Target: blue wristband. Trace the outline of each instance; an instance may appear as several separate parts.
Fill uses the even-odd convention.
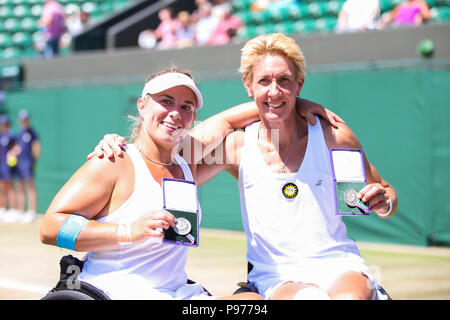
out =
[[[60,229],[57,236],[56,243],[58,247],[69,249],[75,251],[75,243],[79,234],[89,221],[89,220],[84,217],[75,214],[71,214],[66,220],[63,225]]]

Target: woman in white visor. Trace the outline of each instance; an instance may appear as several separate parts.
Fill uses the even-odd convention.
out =
[[[196,119],[196,111],[202,107],[203,102],[202,95],[188,72],[175,68],[170,68],[149,78],[136,105],[140,116],[136,120],[132,142],[122,156],[114,160],[93,158],[82,165],[56,195],[46,213],[41,228],[41,241],[46,244],[88,253],[78,279],[99,288],[112,299],[212,299],[200,284],[188,284],[185,268],[189,247],[163,242],[164,230],[175,226],[176,219],[170,212],[163,210],[161,185],[162,177],[195,181],[196,177],[195,165],[189,164],[177,154],[177,149]],[[243,293],[222,299],[260,299],[259,295],[252,293]],[[215,140],[221,141],[212,136],[210,141],[204,141],[205,145]]]

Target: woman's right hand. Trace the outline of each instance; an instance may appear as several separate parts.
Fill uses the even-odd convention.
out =
[[[106,134],[104,137],[94,149],[94,151],[90,153],[87,157],[88,160],[94,157],[102,158],[106,155],[110,159],[116,155],[120,157],[123,156],[122,148],[126,146],[126,142],[125,138],[116,134]]]
[[[161,209],[162,210],[153,210],[141,216],[141,217],[131,224],[131,237],[132,243],[141,243],[145,241],[150,238],[164,238],[164,233],[162,229],[166,230],[170,227],[174,227],[176,222],[176,218],[169,212]]]

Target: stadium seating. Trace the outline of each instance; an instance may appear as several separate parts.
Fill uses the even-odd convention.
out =
[[[31,58],[36,54],[34,48],[35,42],[42,38],[38,29],[38,21],[41,15],[44,0],[0,0],[0,61],[4,59],[10,59]],[[81,8],[90,14],[90,21],[94,23],[106,18],[114,12],[123,9],[131,4],[136,0],[58,0],[64,6],[67,13],[75,6]],[[70,52],[70,48],[65,48],[64,52]]]
[[[333,32],[337,23],[337,16],[346,0],[305,0],[299,1],[296,5],[289,8],[253,12],[249,9],[255,0],[232,0],[233,12],[240,17],[245,25],[238,33],[239,37],[246,39],[265,33],[269,30],[284,32],[288,34],[295,33],[326,33]],[[450,0],[426,0],[431,9],[432,17],[428,23],[450,23]],[[404,0],[379,0],[381,14],[391,10]]]
[[[238,32],[238,36],[244,40],[264,33],[275,32],[282,32],[288,34],[301,33],[305,34],[316,33],[328,33],[333,32],[337,23],[337,18],[345,0],[301,0],[293,7],[257,12],[250,11],[250,7],[255,0],[230,0],[234,13],[241,18],[245,26]],[[37,24],[42,12],[44,0],[0,0],[0,61],[4,59],[29,58],[35,55],[34,46],[42,37]],[[90,15],[91,22],[95,23],[132,4],[136,0],[58,0],[64,5],[66,12],[70,12],[74,6],[80,7]],[[428,23],[450,23],[450,0],[427,0],[432,16]],[[403,0],[379,0],[381,13],[391,10]],[[65,53],[70,52],[70,46],[61,51]]]

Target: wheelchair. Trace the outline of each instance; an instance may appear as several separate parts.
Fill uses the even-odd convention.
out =
[[[111,300],[108,295],[98,288],[86,282],[76,279],[83,268],[84,262],[71,255],[66,255],[61,258],[60,263],[60,278],[56,286],[52,289],[42,298],[39,300]],[[193,284],[196,282],[189,279],[187,281],[188,284]],[[203,287],[207,294],[211,296],[210,292]]]
[[[84,262],[71,255],[66,255],[61,258],[60,263],[60,278],[56,286],[47,293],[41,300],[110,300],[110,298],[100,289],[84,281],[76,280],[83,267]]]
[[[60,261],[60,279],[54,288],[49,291],[41,300],[111,300],[102,290],[86,282],[82,281],[76,279],[83,268],[84,262],[71,255],[65,255]],[[258,289],[247,280],[246,282],[240,282],[237,284],[239,288],[232,293],[234,294],[251,292],[258,293]],[[380,285],[377,289],[379,295],[380,295],[386,300],[392,300],[388,293]],[[251,271],[253,267],[251,263],[248,262],[247,267],[247,274]],[[188,279],[187,283],[191,284],[196,283],[193,281]],[[212,294],[204,288],[208,295],[212,296]]]
[[[239,287],[233,294],[249,292],[259,293],[257,289],[252,283],[247,280],[247,282],[240,282],[238,283],[238,287]],[[392,299],[385,289],[380,285],[379,284],[377,288],[376,288],[378,297],[379,296],[383,298],[380,300],[392,300]],[[253,265],[249,262],[248,261],[247,270],[247,274],[249,274],[253,267]]]

